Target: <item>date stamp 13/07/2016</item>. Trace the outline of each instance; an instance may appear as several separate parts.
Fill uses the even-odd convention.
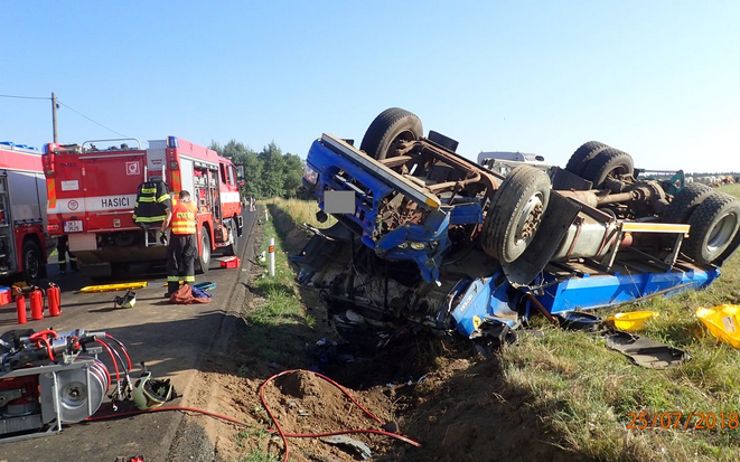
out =
[[[627,413],[628,421],[626,425],[627,430],[669,429],[692,430],[737,430],[740,426],[740,411],[724,412],[700,412],[698,411],[686,412],[679,411],[650,413],[644,410]]]

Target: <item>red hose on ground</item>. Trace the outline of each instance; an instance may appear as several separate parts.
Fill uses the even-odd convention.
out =
[[[289,451],[288,438],[314,438],[347,434],[374,434],[386,436],[394,438],[416,447],[421,447],[421,444],[412,439],[400,434],[383,430],[373,429],[362,429],[344,430],[336,432],[315,433],[293,434],[285,433],[277,419],[268,405],[264,397],[264,389],[266,385],[279,377],[286,375],[300,372],[304,372],[312,374],[324,380],[337,388],[354,404],[358,407],[370,418],[381,424],[384,422],[363,406],[343,387],[339,383],[324,375],[313,371],[298,369],[293,369],[280,372],[266,379],[259,387],[258,392],[261,403],[271,419],[284,444],[283,462],[287,462],[289,457]]]
[[[288,438],[315,438],[351,434],[375,434],[393,438],[416,447],[421,447],[420,443],[401,434],[377,429],[349,429],[331,432],[297,434],[293,433],[285,433],[264,399],[263,391],[266,384],[281,376],[293,373],[302,372],[312,373],[338,388],[350,401],[358,407],[370,418],[382,424],[382,420],[360,404],[346,389],[332,379],[316,372],[298,369],[281,372],[270,377],[261,384],[258,390],[260,401],[275,425],[275,430],[270,429],[269,432],[276,432],[280,435],[284,445],[283,461],[287,461],[289,456]],[[219,413],[197,408],[184,406],[165,406],[144,410],[136,410],[120,412],[108,415],[88,417],[85,421],[97,421],[120,418],[144,414],[171,411],[191,412],[205,415],[229,422],[241,426],[249,426],[249,424]]]

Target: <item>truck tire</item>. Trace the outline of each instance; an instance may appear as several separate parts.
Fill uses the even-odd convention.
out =
[[[586,165],[597,153],[609,148],[609,146],[603,143],[596,141],[590,141],[581,145],[571,156],[565,168],[565,170],[580,176],[582,175]]]
[[[628,153],[612,148],[607,148],[595,154],[585,167],[581,176],[585,179],[592,181],[594,189],[600,189],[607,178],[616,174],[623,175],[634,175],[634,165],[632,157]]]
[[[713,193],[713,189],[706,185],[699,183],[689,183],[684,186],[673,198],[666,210],[663,216],[663,221],[669,223],[686,223],[694,209],[711,194]]]
[[[482,235],[482,248],[486,254],[504,263],[511,263],[520,257],[532,240],[538,228],[549,201],[551,186],[549,178],[545,172],[534,167],[523,165],[513,169],[496,192],[487,212]]]
[[[201,241],[201,249],[198,253],[196,260],[196,272],[200,274],[204,274],[208,273],[211,259],[211,242],[208,228],[204,226],[201,229],[200,237]]]
[[[684,241],[684,253],[700,264],[710,264],[723,255],[733,243],[737,234],[740,230],[740,200],[723,193],[714,192],[697,206],[689,218],[688,223],[691,227],[689,233],[689,238]]]
[[[230,256],[236,256],[239,248],[239,237],[237,232],[237,228],[235,220],[229,220],[228,227],[229,231],[232,241],[228,246],[224,247],[223,255]]]
[[[33,239],[26,238],[23,243],[22,250],[22,260],[23,266],[22,271],[26,281],[36,281],[43,276],[43,261],[41,249],[37,242]]]
[[[421,121],[417,115],[403,109],[394,107],[387,109],[378,115],[372,122],[368,128],[363,138],[360,149],[370,156],[378,160],[385,159],[394,148],[395,144],[400,141],[407,141],[416,140],[423,136],[423,130]]]

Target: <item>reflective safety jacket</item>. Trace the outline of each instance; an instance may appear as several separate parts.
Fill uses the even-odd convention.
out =
[[[172,217],[170,223],[171,232],[176,235],[181,235],[196,234],[196,221],[197,207],[195,203],[191,201],[188,202],[178,201],[172,212]]]
[[[150,226],[161,225],[166,218],[167,211],[171,206],[171,200],[167,186],[163,181],[157,180],[144,182],[138,186],[137,195],[133,218],[135,223],[141,226]]]

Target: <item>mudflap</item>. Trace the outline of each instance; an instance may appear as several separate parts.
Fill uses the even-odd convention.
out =
[[[334,258],[340,250],[351,242],[354,236],[350,230],[340,223],[337,223],[331,227],[326,229],[320,229],[311,227],[307,227],[314,235],[303,248],[299,254],[290,257],[291,262],[295,263],[300,269],[298,277],[298,282],[303,284],[309,281],[316,272],[326,267]]]
[[[539,228],[533,240],[521,256],[512,263],[501,263],[504,273],[513,286],[523,286],[529,284],[542,272],[558,249],[569,228],[582,208],[577,202],[563,196],[555,191],[551,191],[550,200]]]

